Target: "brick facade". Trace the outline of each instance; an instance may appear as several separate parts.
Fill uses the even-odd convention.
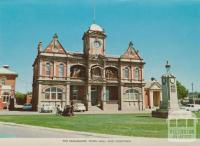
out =
[[[6,65],[1,68],[0,69],[0,109],[7,108],[9,104],[10,99],[15,97],[15,88],[16,78],[18,75],[14,72],[13,72],[8,68],[10,67]]]
[[[65,50],[59,41],[56,33],[53,38],[53,39],[47,48],[42,48],[42,43],[40,42],[38,46],[38,54],[33,64],[33,108],[36,110],[46,102],[55,106],[58,105],[64,106],[71,103],[80,102],[84,103],[88,110],[94,105],[102,110],[108,110],[114,108],[113,110],[143,110],[143,96],[144,90],[143,71],[144,61],[139,55],[138,51],[134,48],[132,42],[129,43],[127,51],[122,55],[118,57],[108,56],[105,53],[106,35],[103,29],[96,24],[92,24],[88,30],[84,34],[82,38],[83,40],[83,53],[68,52],[70,50]]]

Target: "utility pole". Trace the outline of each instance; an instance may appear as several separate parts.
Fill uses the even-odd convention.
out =
[[[191,86],[192,84],[192,94],[193,104],[195,104],[194,95],[194,84],[192,82]]]

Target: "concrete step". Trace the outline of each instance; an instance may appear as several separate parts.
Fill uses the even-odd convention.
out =
[[[104,110],[109,111],[118,111],[118,104],[105,104],[104,106]]]
[[[89,111],[94,112],[101,112],[103,110],[101,109],[97,106],[90,106],[88,109]]]

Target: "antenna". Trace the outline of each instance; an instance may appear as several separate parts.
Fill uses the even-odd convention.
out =
[[[96,0],[93,0],[93,23],[95,23],[96,15]]]

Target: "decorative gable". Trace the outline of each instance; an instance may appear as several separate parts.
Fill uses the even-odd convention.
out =
[[[161,90],[161,85],[160,87],[159,83],[155,82],[151,85],[150,89],[153,90]]]
[[[142,60],[139,55],[137,50],[133,47],[133,44],[130,40],[129,46],[127,50],[121,57],[122,58],[129,59]]]
[[[64,48],[63,48],[61,44],[58,40],[58,36],[56,33],[53,37],[53,39],[44,51],[46,53],[55,53],[62,54],[66,54],[66,52]]]
[[[152,77],[151,81],[148,81],[145,86],[145,89],[154,90],[161,90],[162,88],[160,83],[153,78]]]

